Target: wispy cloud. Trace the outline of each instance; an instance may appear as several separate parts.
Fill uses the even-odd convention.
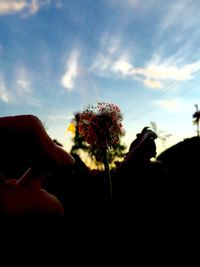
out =
[[[97,72],[100,75],[107,75],[108,71],[112,71],[112,66],[121,53],[122,48],[121,39],[119,35],[117,36],[112,36],[108,33],[105,33],[100,40],[100,51],[96,56],[93,61],[94,62],[90,68],[88,69],[93,72]],[[117,65],[113,67],[117,69],[122,69],[121,67],[116,64]],[[122,59],[128,60],[126,57],[121,55]],[[120,66],[120,61],[119,64]]]
[[[101,58],[100,55],[97,61],[96,59],[92,70],[103,72],[107,75],[108,71],[113,72],[118,75],[121,75],[126,78],[132,78],[139,81],[143,82],[145,86],[152,88],[159,88],[163,87],[165,81],[177,81],[179,82],[188,80],[193,78],[196,72],[200,71],[200,60],[189,64],[177,64],[179,63],[178,59],[173,61],[174,60],[170,59],[163,60],[161,64],[159,57],[153,60],[148,63],[143,67],[139,67],[135,66],[128,61],[125,57],[122,57],[117,60],[113,60],[111,58],[101,55]]]
[[[23,91],[30,91],[29,87],[28,84],[29,86],[29,81],[23,78],[22,79],[18,79],[17,82],[17,83],[21,88]]]
[[[93,64],[92,65],[89,69],[91,71],[95,71],[96,73],[96,71],[100,74],[101,72],[105,74],[106,73],[104,72],[110,68],[111,60],[109,57],[105,57],[104,55],[99,54],[95,59]]]
[[[110,34],[106,33],[102,36],[102,37],[100,41],[101,49],[110,55],[112,55],[116,53],[119,49],[121,44],[121,41],[119,36],[111,36]]]
[[[154,102],[155,105],[168,110],[174,111],[179,109],[180,107],[180,100],[178,99],[170,99],[166,100],[159,100]]]
[[[41,107],[41,101],[40,99],[35,97],[34,92],[31,88],[31,82],[29,78],[28,80],[28,75],[26,70],[23,68],[18,68],[18,70],[16,73],[16,75],[13,80],[6,80],[4,76],[0,73],[0,101],[4,102],[8,104],[17,105],[17,106],[23,103],[26,105],[34,107]]]
[[[139,74],[143,75],[144,77],[151,78],[158,80],[171,80],[182,81],[186,80],[191,79],[193,74],[198,71],[200,70],[200,61],[198,61],[191,64],[187,64],[180,67],[171,65],[172,66],[166,65],[165,64],[165,63],[157,65],[150,65],[145,68],[136,69],[136,72]]]
[[[160,14],[160,19],[158,25],[157,30],[154,41],[157,42],[157,47],[162,43],[165,53],[169,51],[169,47],[177,46],[179,54],[183,52],[186,58],[186,53],[192,49],[194,50],[193,44],[198,43],[200,31],[198,26],[199,24],[199,15],[200,1],[181,0],[183,1],[170,1],[170,5],[164,5],[163,10]]]
[[[178,116],[181,114],[182,118],[180,116],[180,120],[184,120],[185,116],[191,116],[191,122],[192,120],[192,112],[195,111],[194,102],[195,104],[195,98],[193,97],[189,99],[185,99],[181,97],[176,97],[174,98],[169,98],[157,100],[153,101],[154,106],[162,108],[163,111],[172,112]]]
[[[67,65],[65,73],[61,79],[61,85],[66,88],[66,89],[71,90],[74,88],[75,79],[77,78],[78,72],[78,54],[79,54],[77,50],[76,51],[72,51],[67,61]]]
[[[7,14],[19,12],[25,9],[25,7],[26,9],[28,5],[26,1],[27,0],[16,1],[18,0],[9,0],[11,1],[5,0],[1,0],[0,3],[0,12],[1,16],[3,14]]]
[[[42,1],[38,0],[0,0],[0,15],[5,15],[9,14],[25,12],[25,13],[22,14],[26,16],[29,14],[34,14],[43,6],[51,3],[51,0],[46,0]]]
[[[16,77],[16,81],[18,92],[22,94],[27,93],[31,93],[32,89],[31,91],[31,82],[29,78],[28,79],[28,75],[26,69],[23,67],[22,67],[18,69]]]
[[[162,87],[162,81],[183,81],[187,80],[192,79],[194,74],[198,71],[200,70],[200,61],[195,62],[190,64],[186,64],[182,66],[170,65],[164,63],[160,64],[155,64],[147,65],[147,67],[141,68],[136,67],[132,65],[128,62],[120,60],[120,61],[115,62],[113,66],[113,70],[124,75],[125,76],[129,76],[133,78],[137,77],[138,76],[142,78],[144,82],[147,86],[153,87],[153,83],[156,86],[153,88],[158,88]]]
[[[145,58],[142,59],[144,63],[139,66],[135,63],[132,54],[126,48],[127,44],[122,44],[123,38],[116,38],[108,34],[105,34],[100,41],[100,48],[98,53],[90,70],[101,76],[107,76],[115,74],[121,76],[124,78],[129,78],[142,82],[146,87],[155,88],[164,88],[167,82],[176,82],[177,84],[182,82],[193,79],[196,73],[200,71],[200,61],[196,60],[200,55],[197,46],[200,35],[200,31],[197,26],[199,23],[199,16],[198,12],[200,5],[197,1],[184,0],[182,1],[170,1],[170,3],[161,8],[157,6],[157,1],[155,0],[150,1],[145,7],[143,1],[131,0],[122,1],[118,0],[111,0],[108,2],[114,6],[119,5],[128,7],[132,10],[130,7],[145,9],[147,11],[146,16],[160,12],[155,18],[158,22],[157,27],[153,28],[154,32],[154,44],[155,50],[150,52],[153,54],[152,59],[145,62]],[[123,32],[118,31],[119,36],[123,36]],[[140,46],[136,43],[136,49]],[[131,15],[128,12],[127,16]],[[187,36],[184,32],[187,31]],[[165,33],[165,38],[162,37]],[[188,33],[191,38],[188,38]],[[137,60],[137,53],[135,57]],[[154,55],[158,57],[155,59]]]
[[[165,10],[166,12],[167,13],[163,14],[163,19],[160,25],[160,30],[163,31],[173,27],[179,27],[180,31],[182,29],[186,29],[195,27],[196,28],[197,23],[199,20],[199,2],[197,1],[184,0],[180,1],[174,1],[173,4],[169,5],[167,10]]]
[[[4,77],[3,78],[2,74],[0,74],[0,101],[2,101],[6,103],[10,102],[12,99],[11,94],[10,94],[8,89],[5,84]]]
[[[160,81],[153,80],[149,79],[145,79],[144,82],[144,84],[148,87],[157,89],[162,87],[162,85]]]
[[[12,91],[13,97],[15,101],[15,104],[18,104],[22,102],[26,103],[28,105],[35,107],[41,107],[42,104],[41,99],[37,98],[35,94],[34,88],[31,88],[34,86],[33,80],[32,82],[31,77],[30,70],[27,69],[23,66],[17,66],[17,70],[14,72],[16,73],[15,78],[12,84],[11,85],[13,90]]]
[[[132,74],[133,70],[133,66],[130,63],[123,59],[119,59],[118,61],[114,62],[112,66],[112,70],[115,72],[120,73],[125,76],[133,75]]]

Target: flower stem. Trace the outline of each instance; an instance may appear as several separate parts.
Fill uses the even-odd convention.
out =
[[[109,184],[109,188],[110,198],[112,201],[112,180],[109,167],[107,152],[107,149],[104,149],[104,163],[105,171]]]

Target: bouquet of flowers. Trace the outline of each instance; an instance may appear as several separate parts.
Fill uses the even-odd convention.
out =
[[[121,112],[118,106],[113,104],[105,103],[98,103],[96,107],[91,105],[84,109],[82,113],[80,113],[79,121],[78,126],[79,133],[83,136],[87,143],[95,147],[100,148],[105,151],[105,161],[104,159],[105,170],[109,178],[110,188],[110,193],[112,197],[112,186],[109,168],[107,157],[107,149],[111,148],[115,144],[119,142],[120,136],[122,136],[124,132],[122,125],[122,121],[123,117]]]

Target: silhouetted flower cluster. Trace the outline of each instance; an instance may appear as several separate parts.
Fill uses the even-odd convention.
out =
[[[98,103],[96,107],[89,105],[80,115],[80,119],[78,125],[79,132],[88,143],[94,146],[101,148],[108,148],[115,144],[119,142],[119,138],[123,135],[124,132],[122,128],[122,121],[123,117],[121,112],[118,106],[113,104],[105,103]]]

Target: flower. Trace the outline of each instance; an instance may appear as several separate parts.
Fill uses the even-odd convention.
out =
[[[124,131],[122,128],[122,121],[123,117],[121,112],[118,106],[113,104],[106,103],[98,103],[96,107],[90,105],[80,113],[80,117],[78,127],[79,132],[88,143],[94,146],[101,148],[110,148],[115,144],[119,142],[119,138],[123,135]]]
[[[67,128],[67,131],[72,132],[70,133],[75,134],[75,132],[76,128],[75,123],[71,122]]]

